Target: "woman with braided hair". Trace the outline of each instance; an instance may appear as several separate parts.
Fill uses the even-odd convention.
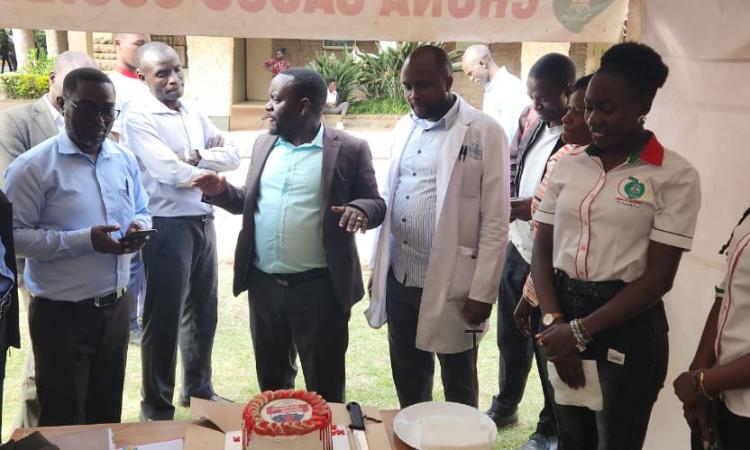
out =
[[[539,223],[533,250],[531,269],[541,310],[544,330],[535,337],[551,363],[548,378],[555,392],[555,410],[561,450],[635,450],[643,447],[652,408],[666,377],[668,357],[667,321],[661,299],[671,288],[683,251],[690,250],[701,198],[698,173],[689,162],[675,152],[664,148],[644,123],[658,89],[666,82],[668,69],[654,49],[638,43],[625,43],[613,46],[602,56],[600,68],[592,78],[586,91],[584,117],[593,137],[593,144],[575,150],[560,159],[550,179],[545,195],[534,217]],[[597,379],[600,386],[589,398],[568,401],[563,398],[590,383],[595,387]]]

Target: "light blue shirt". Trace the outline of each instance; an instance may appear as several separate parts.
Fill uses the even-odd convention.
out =
[[[96,160],[81,152],[64,132],[43,142],[17,158],[6,171],[4,190],[14,209],[13,227],[17,255],[26,258],[24,277],[27,286],[33,295],[55,300],[76,301],[107,294],[126,287],[129,279],[131,254],[122,255],[104,254],[95,251],[91,239],[91,226],[120,224],[120,230],[110,234],[115,239],[121,238],[131,223],[137,220],[143,228],[151,228],[151,216],[147,207],[148,199],[143,188],[136,159],[129,150],[108,139],[104,142]]]
[[[410,116],[414,122],[412,131],[402,154],[398,174],[398,180],[391,209],[392,228],[395,244],[391,262],[394,275],[401,283],[411,287],[423,287],[436,226],[436,176],[439,153],[450,129],[455,122],[458,114],[459,102],[457,98],[450,110],[436,123],[417,118],[412,112]]]
[[[311,142],[296,146],[280,137],[277,140],[267,158],[260,180],[260,186],[255,214],[256,267],[267,273],[296,273],[328,266],[322,241],[321,182],[323,147],[323,125]]]

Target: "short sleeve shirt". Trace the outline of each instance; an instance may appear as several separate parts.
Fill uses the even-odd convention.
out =
[[[598,155],[600,150],[593,145],[574,150],[559,161],[551,177],[543,200],[533,219],[554,226],[553,266],[573,278],[588,281],[622,280],[630,283],[645,272],[649,242],[653,241],[687,250],[691,249],[701,198],[699,176],[694,167],[680,155],[663,147],[653,135],[639,154],[632,155],[626,162],[606,172]]]
[[[747,325],[750,318],[750,218],[746,218],[743,222],[738,225],[733,232],[727,254],[727,271],[723,282],[717,290],[717,297],[722,298],[722,305],[719,313],[717,338],[715,348],[717,360],[720,365],[728,364],[750,353],[750,336]],[[745,417],[750,417],[750,389],[734,389],[722,392],[723,400],[729,410],[738,415]]]

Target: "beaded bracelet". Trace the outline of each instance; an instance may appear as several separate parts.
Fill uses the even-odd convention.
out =
[[[580,319],[573,319],[569,324],[576,340],[576,347],[580,353],[586,351],[587,344],[591,342],[592,339],[590,335],[583,325]]]

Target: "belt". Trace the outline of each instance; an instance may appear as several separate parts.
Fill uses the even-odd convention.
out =
[[[285,287],[290,287],[302,284],[321,277],[328,275],[328,268],[316,268],[318,269],[313,269],[303,272],[283,274],[266,274],[274,280],[278,285]]]
[[[116,303],[124,296],[127,291],[123,288],[109,294],[85,299],[78,301],[69,302],[69,303],[79,305],[90,305],[99,308],[110,306]],[[41,297],[34,297],[35,300],[49,301],[53,301],[53,300]],[[57,304],[61,301],[55,301]]]
[[[608,299],[617,294],[627,283],[620,280],[593,282],[580,280],[571,278],[565,273],[559,270],[555,272],[556,284],[559,288],[575,294],[583,295],[597,298]]]

